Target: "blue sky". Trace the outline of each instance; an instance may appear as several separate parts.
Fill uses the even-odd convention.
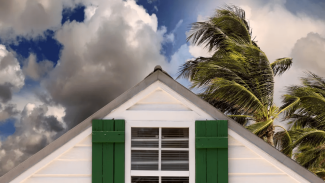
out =
[[[275,103],[281,105],[281,96],[284,92],[284,87],[293,84],[298,84],[303,71],[310,70],[322,76],[325,68],[325,2],[321,0],[301,0],[298,5],[295,0],[227,0],[223,1],[207,0],[203,1],[191,0],[131,0],[127,1],[117,0],[36,0],[30,1],[12,0],[0,6],[0,175],[7,171],[58,137],[109,102],[123,92],[136,84],[152,71],[155,65],[162,65],[163,69],[176,78],[179,65],[194,57],[211,55],[203,48],[186,42],[186,35],[190,28],[191,23],[204,20],[213,15],[215,9],[222,7],[226,4],[237,5],[244,9],[258,43],[271,62],[280,57],[293,57],[295,63],[288,73],[276,79],[275,92]],[[189,86],[189,82],[180,78],[181,85]],[[18,1],[24,6],[15,6]],[[17,159],[18,154],[22,157]]]

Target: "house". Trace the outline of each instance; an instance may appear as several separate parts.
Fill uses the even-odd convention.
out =
[[[157,65],[153,72],[138,84],[124,93],[56,140],[0,178],[0,183],[88,183],[92,182],[101,183],[198,183],[298,183],[324,183],[322,180],[259,138],[203,100],[177,82]]]

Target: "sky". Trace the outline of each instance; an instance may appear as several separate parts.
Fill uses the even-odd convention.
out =
[[[285,86],[297,84],[306,71],[311,71],[325,78],[325,0],[300,0],[298,5],[296,0],[198,0],[71,0],[0,0],[0,176],[8,171],[41,149],[143,79],[152,71],[155,65],[159,65],[173,77],[176,78],[179,66],[191,59],[201,56],[211,56],[209,52],[202,47],[193,45],[186,41],[192,22],[205,21],[209,16],[213,16],[215,9],[225,7],[226,4],[239,6],[244,9],[255,39],[270,61],[283,57],[293,57],[293,65],[290,71],[275,79],[275,104],[281,106],[281,95],[285,94]],[[190,83],[184,79],[179,79],[180,83],[188,87]]]

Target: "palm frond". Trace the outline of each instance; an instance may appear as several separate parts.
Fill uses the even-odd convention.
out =
[[[325,131],[315,129],[311,128],[306,128],[302,129],[296,129],[292,131],[290,131],[290,135],[292,138],[294,142],[289,146],[287,148],[283,149],[283,152],[287,154],[288,153],[294,149],[295,147],[302,146],[310,145],[311,146],[317,146],[322,144],[325,143]]]
[[[316,146],[317,147],[313,146],[307,145],[299,147],[296,153],[295,154],[295,158],[298,163],[307,168],[314,171],[318,170],[325,167],[325,146],[323,143],[322,145]]]
[[[250,125],[247,127],[246,128],[252,132],[252,133],[257,134],[263,130],[267,129],[273,122],[273,120],[271,119],[268,120],[263,122],[258,122],[254,124]]]
[[[273,70],[274,76],[279,75],[277,74],[281,75],[291,67],[292,63],[292,58],[286,57],[282,58],[280,58],[275,61],[272,64],[271,62],[271,66]]]
[[[289,95],[284,95],[283,99],[283,103],[285,103],[281,106],[279,111],[278,114],[282,114],[280,113],[285,112],[285,117],[291,116],[291,115],[295,110],[299,104],[300,100],[300,98],[298,97],[293,96]]]
[[[275,127],[279,127],[283,129],[284,130],[276,133],[275,132],[274,139],[275,147],[280,150],[284,149],[292,144],[292,140],[289,133],[284,127],[276,125],[273,126]],[[292,154],[292,151],[288,151],[287,153],[286,151],[286,155],[291,158]]]
[[[325,79],[311,72],[306,72],[307,77],[305,77],[301,78],[302,81],[304,86],[310,87],[313,88],[317,88],[323,90],[325,90]]]
[[[227,116],[233,119],[240,124],[244,126],[246,126],[249,121],[254,119],[254,118],[253,116],[245,115],[229,115]]]
[[[246,111],[246,112],[250,111],[252,112],[261,108],[263,108],[263,105],[255,95],[246,88],[243,86],[239,84],[234,81],[230,81],[222,78],[215,78],[211,84],[206,87],[204,93],[201,94],[206,98],[209,99],[217,99],[221,101],[227,102],[229,104],[236,104],[241,111]]]

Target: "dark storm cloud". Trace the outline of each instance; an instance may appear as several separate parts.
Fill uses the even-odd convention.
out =
[[[294,64],[297,68],[310,71],[320,75],[321,76],[325,76],[324,72],[325,70],[325,38],[320,35],[317,33],[309,33],[307,36],[300,39],[296,42],[293,49],[291,54],[294,59]]]
[[[36,93],[35,94],[38,99],[43,103],[49,106],[55,106],[59,104],[55,102],[49,94],[43,91],[36,91]]]
[[[0,84],[0,102],[6,103],[7,102],[10,100],[11,100],[12,96],[12,93],[11,88],[14,86],[10,83],[7,82],[3,84]]]
[[[20,114],[20,118],[16,120],[15,125],[16,129],[14,134],[8,137],[5,142],[0,142],[0,157],[1,161],[0,172],[0,176],[6,172],[18,164],[44,147],[56,138],[64,131],[64,124],[55,117],[51,115],[46,115],[49,108],[45,105],[36,106],[32,104],[28,104]],[[19,112],[14,110],[14,106],[7,106],[4,111],[15,111],[16,114]]]
[[[291,12],[295,14],[305,14],[310,17],[314,17],[313,18],[325,20],[325,1],[323,0],[298,0],[300,1],[294,0],[286,0],[285,5],[286,8]]]

